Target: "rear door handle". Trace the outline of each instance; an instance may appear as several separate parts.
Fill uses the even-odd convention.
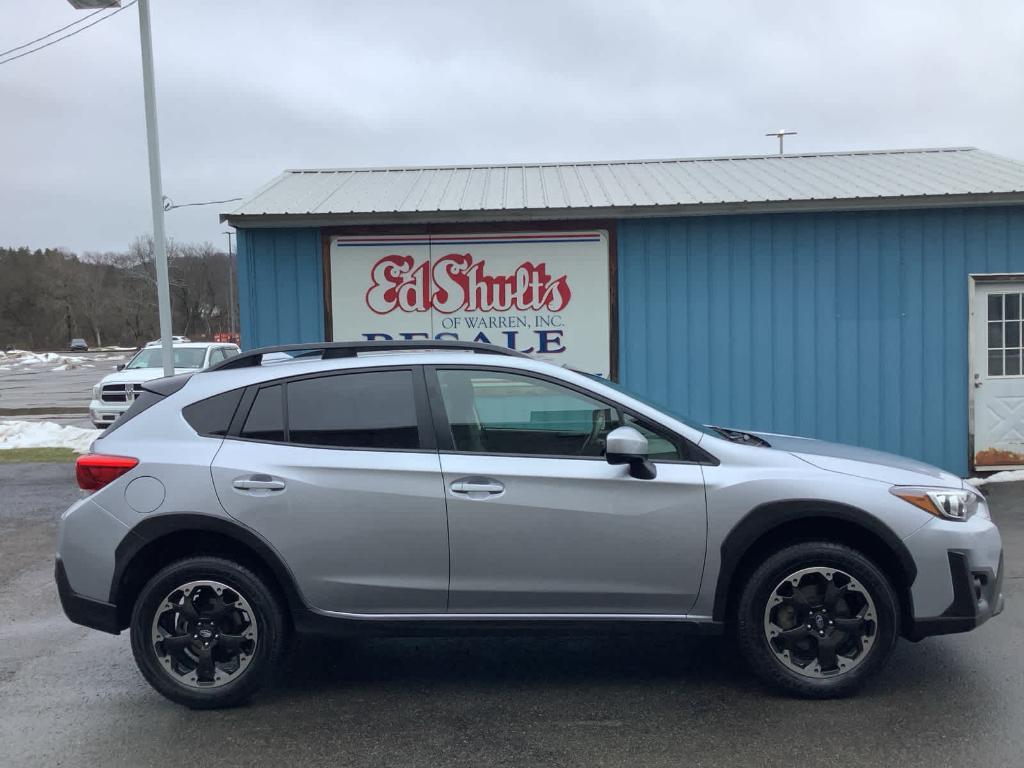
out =
[[[500,482],[490,478],[471,477],[467,478],[462,478],[451,483],[450,489],[453,494],[467,495],[473,498],[482,498],[497,495],[504,492],[505,486]]]
[[[233,488],[240,490],[254,490],[275,491],[284,490],[286,486],[284,481],[274,479],[266,475],[255,475],[248,478],[240,478],[233,481]]]

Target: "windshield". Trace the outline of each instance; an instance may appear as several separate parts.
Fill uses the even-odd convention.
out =
[[[718,437],[722,436],[710,427],[703,425],[676,411],[670,407],[645,397],[619,383],[592,374],[576,371],[592,379],[634,399],[660,411],[680,422],[703,433]]]
[[[198,369],[202,367],[206,352],[206,348],[197,347],[173,349],[175,368],[185,368]],[[162,347],[151,347],[139,351],[126,366],[126,369],[155,368],[162,368]]]

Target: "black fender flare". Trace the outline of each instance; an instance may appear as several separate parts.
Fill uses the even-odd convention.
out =
[[[293,573],[273,546],[255,531],[241,523],[225,517],[206,514],[185,512],[164,514],[144,519],[131,529],[115,550],[115,567],[111,582],[110,602],[116,604],[127,570],[140,552],[150,545],[168,536],[185,533],[213,533],[229,539],[252,553],[272,574],[284,593],[290,611],[294,612],[307,607],[299,589]]]
[[[725,621],[734,579],[742,559],[761,538],[782,526],[801,520],[835,520],[854,525],[883,544],[888,549],[901,571],[907,587],[913,584],[917,574],[916,564],[901,539],[875,516],[860,508],[832,501],[811,499],[789,499],[765,503],[750,510],[732,529],[721,544],[721,558],[713,607],[713,620]]]

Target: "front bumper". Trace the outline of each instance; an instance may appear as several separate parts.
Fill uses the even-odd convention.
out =
[[[918,568],[911,590],[912,608],[904,623],[904,635],[911,639],[920,639],[926,636],[970,631],[1002,611],[1003,553],[1001,535],[988,514],[979,512],[965,522],[933,519],[905,539],[904,543]]]
[[[120,633],[121,629],[117,608],[115,605],[79,595],[70,586],[62,560],[58,555],[55,564],[55,579],[61,604],[66,616],[74,623],[116,635]]]
[[[914,619],[906,634],[910,640],[919,640],[929,636],[967,632],[977,627],[1003,611],[1005,601],[1002,589],[1004,566],[1003,556],[1001,552],[996,570],[972,565],[967,552],[951,550],[947,553],[950,578],[953,592],[953,601],[941,615]]]
[[[89,410],[90,418],[94,425],[99,426],[112,424],[121,415],[128,410],[129,403],[108,403],[95,399],[90,402]]]

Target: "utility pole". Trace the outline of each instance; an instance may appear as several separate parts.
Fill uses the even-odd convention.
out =
[[[154,249],[157,283],[157,300],[164,376],[174,375],[172,337],[172,325],[162,185],[157,123],[150,11],[150,0],[138,0],[143,82],[150,180]],[[76,9],[112,8],[120,6],[120,0],[67,0]]]
[[[769,137],[774,136],[778,138],[779,145],[779,149],[778,153],[780,157],[784,155],[784,137],[788,135],[797,135],[797,131],[790,131],[783,129],[781,129],[775,132],[767,133],[764,135]]]
[[[143,84],[146,120],[153,224],[154,247],[156,264],[159,322],[164,376],[174,375],[174,366],[172,340],[172,324],[166,239],[156,107],[153,57],[149,0],[139,0],[138,5],[142,56]]]
[[[235,313],[234,290],[234,261],[232,245],[232,237],[235,233],[227,231],[222,234],[227,235],[228,241],[228,251],[229,259],[228,263],[229,271],[229,327],[232,338],[235,333]]]

